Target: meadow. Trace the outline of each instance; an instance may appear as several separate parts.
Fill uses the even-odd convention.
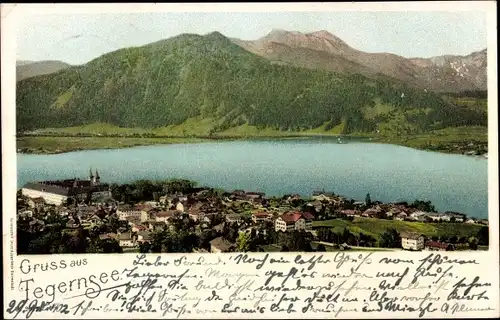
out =
[[[454,223],[440,222],[442,223],[413,222],[409,221],[389,220],[370,218],[359,217],[354,219],[352,222],[347,220],[336,219],[321,221],[313,221],[313,227],[327,227],[332,228],[332,231],[337,233],[342,232],[346,227],[351,232],[357,235],[361,233],[372,236],[378,241],[383,233],[391,227],[399,232],[415,232],[430,237],[436,236],[441,237],[457,236],[458,238],[463,237],[469,237],[476,236],[482,226],[476,224]]]
[[[371,134],[361,133],[341,134],[339,128],[334,128],[327,130],[323,127],[300,131],[282,131],[271,128],[259,128],[246,124],[231,128],[215,133],[211,131],[214,123],[206,119],[192,119],[181,124],[153,129],[135,128],[125,128],[101,123],[72,127],[39,129],[17,137],[17,151],[24,153],[58,153],[91,149],[106,149],[123,148],[144,145],[180,143],[197,143],[207,141],[269,138],[276,139],[320,137],[333,137],[360,138],[374,142],[385,143],[407,146],[412,148],[451,153],[464,153],[471,150],[480,152],[478,154],[487,153],[487,128],[477,126],[449,128],[421,134],[403,135]],[[472,143],[473,147],[468,145]]]

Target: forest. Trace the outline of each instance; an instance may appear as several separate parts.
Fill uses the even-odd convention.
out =
[[[487,125],[487,108],[455,103],[453,99],[445,99],[437,93],[412,87],[398,81],[373,79],[360,75],[346,75],[277,64],[244,50],[219,33],[215,32],[204,36],[186,34],[140,47],[120,49],[97,58],[84,65],[68,68],[56,73],[21,80],[17,84],[17,129],[19,133],[42,128],[58,128],[103,123],[125,128],[156,128],[182,124],[189,119],[211,119],[211,135],[244,124],[261,128],[293,132],[323,127],[325,131],[335,129],[343,134],[376,132],[389,135],[417,134],[450,127]]]

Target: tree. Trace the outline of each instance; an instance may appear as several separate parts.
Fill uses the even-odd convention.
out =
[[[372,202],[371,200],[370,193],[367,193],[365,199],[365,205],[369,207],[370,205],[371,207]]]
[[[478,242],[477,238],[473,237],[470,237],[468,243],[469,241],[469,248],[472,250],[477,250],[478,248]]]
[[[463,244],[468,242],[468,238],[465,236],[463,236],[459,238],[458,243],[459,243]]]
[[[168,181],[164,184],[164,188],[163,188],[166,193],[173,194],[180,192],[181,193],[186,193],[193,189],[195,187],[196,183],[192,181],[180,179],[173,179],[169,181]]]
[[[73,197],[69,197],[64,201],[63,201],[62,205],[66,207],[68,207],[75,204],[76,202],[74,198]]]
[[[87,204],[91,204],[92,202],[92,196],[93,192],[89,191],[88,193],[87,191],[85,203]]]
[[[287,247],[289,251],[298,252],[313,252],[311,245],[312,237],[310,233],[302,231],[295,230],[291,232],[279,233],[279,242],[282,246]]]
[[[150,248],[153,253],[157,253],[170,252],[169,250],[172,242],[172,240],[171,236],[169,232],[165,230],[158,232],[153,232],[152,237],[151,248]]]
[[[107,232],[111,232],[115,233],[119,230],[117,229],[123,228],[127,229],[130,228],[127,222],[122,220],[119,220],[117,216],[115,215],[110,215],[105,225],[106,227]]]
[[[238,247],[238,251],[243,252],[248,252],[250,249],[251,236],[249,233],[245,232],[240,232],[236,242]]]
[[[188,232],[184,230],[179,235],[179,241],[181,245],[179,252],[193,252],[193,249],[197,248],[200,241],[198,236],[192,232]]]
[[[207,251],[210,247],[210,243],[209,242],[217,237],[217,233],[216,231],[212,229],[209,229],[202,232],[198,239],[198,243],[197,247],[200,248],[207,249]]]
[[[102,252],[105,253],[121,253],[124,251],[123,250],[119,245],[118,241],[114,239],[104,239],[106,240],[102,240],[100,244],[102,249]]]
[[[87,247],[86,252],[89,253],[103,253],[103,252],[102,248],[98,242],[99,241],[92,241],[90,238],[87,245]]]
[[[448,239],[449,243],[454,244],[456,244],[458,241],[458,237],[455,235],[452,236]]]
[[[159,202],[160,197],[159,192],[153,192],[153,200],[157,202]]]
[[[436,212],[434,205],[432,205],[431,201],[426,201],[416,200],[409,206],[411,207],[421,211],[430,212]]]
[[[236,223],[227,223],[227,221],[224,225],[223,230],[223,236],[227,241],[231,242],[235,242],[238,237],[238,227]]]
[[[478,232],[477,234],[478,244],[481,245],[489,245],[489,228],[485,226],[483,226]]]
[[[72,235],[67,234],[63,234],[62,240],[60,246],[59,253],[85,253],[86,251],[87,243],[86,239],[88,232],[82,228],[78,228]]]
[[[381,236],[380,241],[379,243],[380,247],[393,248],[397,248],[401,247],[401,243],[400,236],[397,230],[396,230],[392,228],[384,232]]]
[[[323,244],[319,244],[317,247],[316,251],[321,252],[326,252],[326,248]]]
[[[303,212],[307,212],[312,214],[313,215],[319,214],[318,213],[313,206],[312,206],[305,204],[301,206],[301,211]],[[324,213],[324,206],[323,204],[319,212],[323,211]]]

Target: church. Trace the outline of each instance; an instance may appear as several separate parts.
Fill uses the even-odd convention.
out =
[[[90,195],[93,200],[105,197],[111,197],[110,185],[106,184],[101,184],[99,174],[96,169],[95,176],[90,168],[89,180],[81,180],[76,178],[72,179],[52,181],[31,182],[26,184],[22,187],[22,195],[31,198],[43,198],[47,204],[62,205],[68,198],[72,198],[78,201],[83,201]]]

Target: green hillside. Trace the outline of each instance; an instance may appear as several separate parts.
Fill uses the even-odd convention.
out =
[[[381,235],[391,227],[399,232],[413,232],[430,237],[434,236],[445,237],[455,236],[460,237],[467,237],[476,236],[479,231],[483,226],[474,224],[452,223],[442,222],[444,223],[433,223],[415,222],[392,220],[388,220],[369,218],[355,218],[352,222],[339,219],[320,221],[313,222],[313,227],[326,227],[331,228],[335,232],[341,232],[345,227],[355,234],[361,233],[372,236],[379,241]]]
[[[486,127],[487,121],[486,104],[467,101],[456,104],[457,99],[445,99],[439,95],[399,83],[356,75],[344,75],[331,72],[279,65],[246,51],[217,32],[205,36],[185,34],[141,47],[127,48],[106,54],[82,66],[71,67],[55,73],[22,80],[17,83],[17,130],[22,132],[45,128],[80,127],[91,124],[106,124],[113,128],[135,128],[175,136],[217,135],[225,132],[236,135],[245,135],[261,130],[279,132],[342,133],[377,133],[387,137],[423,134],[451,127],[468,126]]]

